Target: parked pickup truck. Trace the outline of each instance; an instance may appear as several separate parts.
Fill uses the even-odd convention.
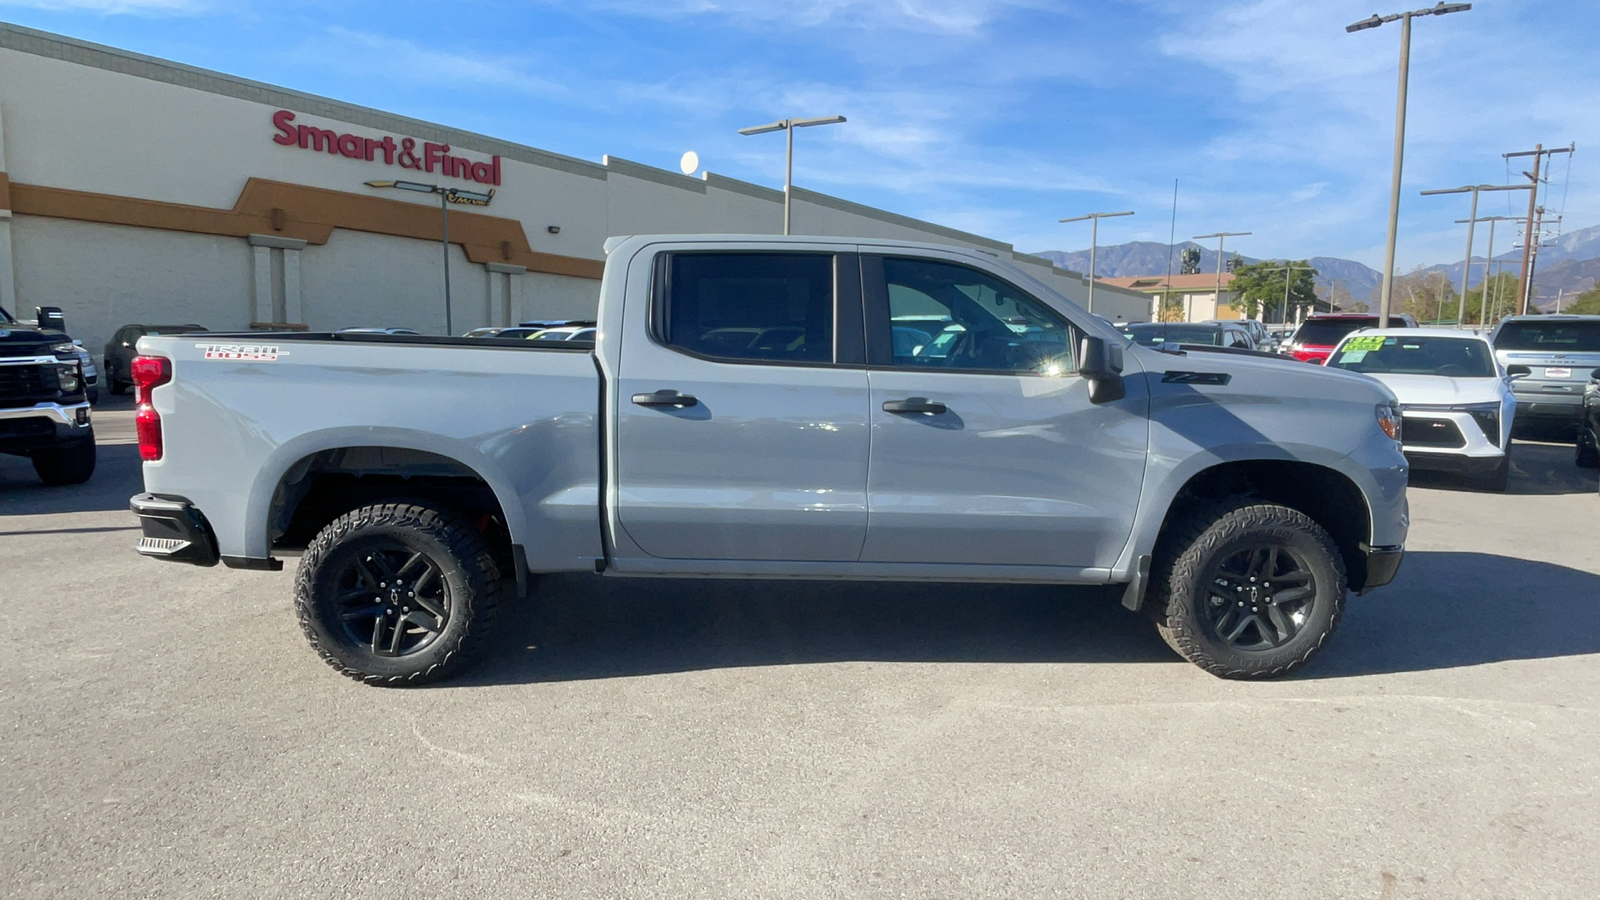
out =
[[[38,477],[46,484],[59,486],[83,483],[92,477],[96,463],[96,448],[90,413],[88,378],[80,349],[63,330],[59,309],[45,307],[39,323],[28,326],[0,307],[0,453],[29,457]]]
[[[293,594],[299,620],[314,649],[339,672],[372,684],[413,684],[445,676],[474,655],[503,591],[527,591],[537,574],[581,571],[613,576],[799,578],[1120,585],[1123,604],[1148,613],[1174,650],[1215,675],[1245,678],[1276,676],[1306,663],[1338,625],[1347,594],[1386,585],[1399,567],[1409,519],[1394,397],[1375,379],[1245,351],[1141,348],[1030,276],[976,250],[881,240],[700,235],[634,237],[609,241],[593,342],[344,334],[148,336],[133,367],[146,492],[132,498],[144,555],[203,565],[277,570],[281,549],[303,548]]]

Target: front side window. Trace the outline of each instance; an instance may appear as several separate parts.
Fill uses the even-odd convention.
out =
[[[931,260],[886,258],[882,261],[887,294],[893,365],[897,367],[978,370],[1003,373],[1059,375],[1075,371],[1072,327],[1044,304],[1003,281],[967,266]]]
[[[834,267],[832,255],[781,253],[680,253],[668,258],[663,305],[658,322],[658,336],[668,345],[696,355],[734,361],[748,360],[799,363],[828,363],[833,361]]]

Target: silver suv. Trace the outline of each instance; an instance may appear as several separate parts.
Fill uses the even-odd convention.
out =
[[[1498,324],[1491,338],[1499,364],[1512,374],[1525,374],[1512,382],[1517,401],[1516,432],[1520,435],[1539,435],[1573,441],[1583,416],[1583,393],[1591,372],[1600,366],[1600,316],[1535,315],[1507,317]]]

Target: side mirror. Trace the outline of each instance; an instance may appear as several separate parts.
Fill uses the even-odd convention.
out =
[[[1518,364],[1507,366],[1506,370],[1507,376],[1514,379],[1524,377],[1531,375],[1531,367]]]
[[[1092,403],[1099,404],[1123,399],[1127,393],[1121,373],[1123,366],[1123,353],[1121,345],[1110,345],[1105,339],[1095,336],[1085,336],[1080,344],[1080,365],[1079,374],[1089,382],[1089,398]]]
[[[61,308],[52,306],[36,307],[36,320],[40,329],[51,329],[65,332],[64,315]]]

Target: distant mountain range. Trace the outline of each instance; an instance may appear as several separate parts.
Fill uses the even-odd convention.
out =
[[[1600,283],[1600,224],[1564,234],[1540,247],[1536,271],[1536,303],[1542,308],[1553,308],[1559,296],[1569,298]],[[1171,271],[1179,272],[1181,250],[1191,247],[1201,250],[1199,272],[1216,272],[1218,259],[1215,250],[1187,240],[1173,246],[1144,240],[1100,247],[1096,255],[1096,273],[1101,277],[1164,276],[1168,271],[1169,250]],[[1342,284],[1352,297],[1363,301],[1376,296],[1382,277],[1378,271],[1356,261],[1332,257],[1311,257],[1310,262],[1318,271],[1316,282],[1319,295],[1326,296],[1335,284]],[[1088,272],[1090,255],[1087,249],[1073,252],[1045,251],[1034,255],[1050,259],[1057,266],[1079,272]],[[1508,261],[1503,270],[1516,274],[1520,264],[1521,250],[1509,250],[1495,255],[1495,259]],[[1441,263],[1425,267],[1424,271],[1442,271],[1459,284],[1461,263]],[[1472,285],[1482,280],[1482,257],[1474,257]],[[1260,262],[1258,258],[1241,256],[1245,263]]]

